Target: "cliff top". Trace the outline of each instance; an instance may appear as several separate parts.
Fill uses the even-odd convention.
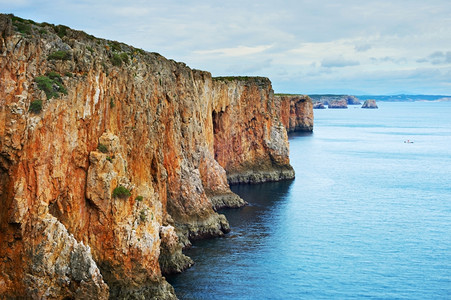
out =
[[[300,97],[304,97],[308,95],[300,94],[282,93],[276,93],[273,95],[278,96],[285,96]]]
[[[264,85],[271,84],[270,79],[266,77],[254,76],[221,76],[217,77],[213,77],[212,79],[218,81],[228,82],[239,81],[247,83],[255,83],[259,85]]]
[[[44,22],[40,23],[15,16],[12,14],[0,14],[0,36],[5,38],[10,35],[19,34],[23,36],[26,40],[36,39],[52,41],[51,51],[49,59],[65,61],[69,61],[73,59],[73,49],[76,44],[82,47],[83,51],[90,53],[92,57],[95,53],[97,57],[101,56],[106,59],[103,64],[111,64],[117,67],[130,65],[134,59],[139,57],[145,61],[166,60],[177,64],[183,67],[189,67],[184,63],[168,59],[156,52],[149,52],[142,49],[131,46],[121,42],[99,38],[79,30],[76,30],[64,25],[56,25]],[[200,74],[207,73],[211,76],[210,72],[192,69],[192,71]],[[1,40],[0,41],[0,50],[2,49]]]
[[[274,96],[276,97],[285,98],[296,99],[296,101],[304,102],[307,101],[312,102],[311,98],[307,95],[299,94],[293,94],[279,93],[275,93]]]
[[[12,14],[0,14],[0,32],[4,35],[9,35],[14,32],[22,34],[25,37],[36,36],[43,37],[48,35],[55,34],[62,39],[66,38],[79,40],[80,41],[90,41],[98,43],[98,44],[103,43],[115,51],[129,51],[134,50],[143,53],[146,51],[115,41],[102,39],[86,33],[82,31],[76,30],[64,25],[56,25],[45,22],[39,23],[32,20],[23,19]]]

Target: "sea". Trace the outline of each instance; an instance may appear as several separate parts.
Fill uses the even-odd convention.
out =
[[[186,254],[194,259],[195,265],[184,273],[168,278],[180,299],[451,299],[451,102],[378,102],[379,109],[362,109],[358,106],[351,106],[347,109],[314,110],[315,124],[313,134],[290,134],[290,159],[297,176],[291,181],[253,185],[238,185],[231,188],[249,203],[247,207],[221,211],[229,220],[232,230],[226,237],[196,242]]]

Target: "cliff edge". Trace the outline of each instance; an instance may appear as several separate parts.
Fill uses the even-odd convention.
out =
[[[230,230],[226,218],[214,211],[222,207],[240,207],[245,202],[230,190],[229,183],[260,182],[293,178],[295,173],[290,165],[287,135],[281,116],[280,101],[274,97],[270,81],[266,78],[212,78],[211,73],[191,69],[184,64],[117,42],[100,39],[64,26],[36,22],[0,14],[0,295],[11,298],[19,297],[92,299],[153,297],[160,299],[176,299],[174,289],[164,280],[164,274],[182,271],[194,262],[181,253],[191,240],[222,235]]]

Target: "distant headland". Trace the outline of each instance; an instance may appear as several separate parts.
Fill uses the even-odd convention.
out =
[[[406,94],[392,95],[357,95],[323,94],[312,94],[308,96],[312,99],[314,109],[323,109],[326,105],[329,108],[347,108],[348,105],[360,105],[364,102],[368,100],[373,100],[372,103],[381,102],[413,102],[417,101],[434,102],[451,101],[451,96],[443,95],[410,95]],[[366,106],[362,106],[362,108],[367,108]]]

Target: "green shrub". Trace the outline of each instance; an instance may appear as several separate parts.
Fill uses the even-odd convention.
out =
[[[109,41],[108,44],[112,50],[117,52],[121,51],[121,46],[119,42],[115,41]]]
[[[61,38],[62,38],[67,35],[67,31],[69,28],[69,27],[62,25],[58,25],[53,27],[55,31],[56,34]]]
[[[135,200],[140,202],[143,201],[143,196],[140,195],[136,197]]]
[[[61,75],[58,73],[52,71],[50,72],[49,72],[45,75],[48,77],[52,80],[60,82],[62,82]]]
[[[114,108],[115,107],[115,103],[113,98],[111,96],[110,101],[110,108]]]
[[[213,80],[222,81],[242,81],[246,81],[254,79],[256,77],[244,76],[222,76],[218,77],[214,77],[212,78]]]
[[[42,111],[43,101],[41,100],[35,100],[30,103],[29,111],[36,114],[40,113]]]
[[[55,96],[53,89],[53,80],[52,80],[46,76],[39,76],[35,78],[35,82],[39,85],[38,86],[39,89],[44,91],[48,99],[49,99]]]
[[[113,162],[113,158],[109,156],[107,156],[106,159],[107,160],[112,163]]]
[[[128,54],[124,52],[125,53],[121,53],[120,56],[120,57],[122,61],[123,62],[127,64],[129,63],[129,58]]]
[[[146,210],[144,209],[142,209],[140,213],[140,219],[142,222],[146,222],[147,221],[147,217]]]
[[[120,55],[116,53],[114,53],[111,58],[111,61],[114,66],[121,66],[122,64],[122,60]]]
[[[31,25],[29,24],[17,22],[14,23],[14,24],[17,28],[18,31],[23,34],[27,34],[27,35],[31,34]]]
[[[145,51],[143,49],[135,48],[134,50],[135,52],[140,54],[143,55],[145,54]]]
[[[71,59],[71,55],[68,51],[64,51],[60,50],[52,53],[48,56],[48,60],[63,60],[61,61],[69,60]]]
[[[100,152],[104,153],[108,153],[108,149],[106,145],[102,144],[99,143],[97,148]]]
[[[17,31],[21,33],[26,35],[30,35],[32,32],[32,28],[31,24],[37,25],[36,24],[34,21],[30,20],[23,19],[19,17],[12,15],[11,18],[13,24],[17,29]]]
[[[43,91],[45,92],[47,99],[55,98],[59,97],[59,93],[61,93],[67,95],[67,90],[64,86],[61,77],[58,73],[54,72],[50,72],[43,76],[39,76],[35,78],[35,82],[38,84],[38,88]]]
[[[131,192],[126,188],[122,186],[117,186],[113,191],[112,196],[116,198],[127,198],[131,196]]]

